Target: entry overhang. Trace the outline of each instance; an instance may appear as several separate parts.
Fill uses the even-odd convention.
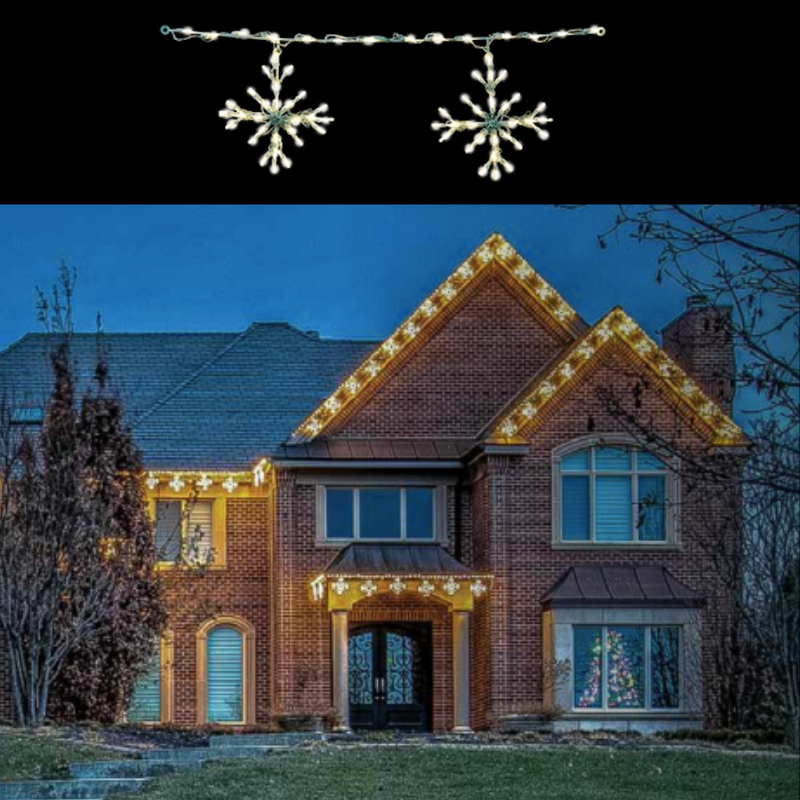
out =
[[[351,544],[342,549],[321,574],[311,581],[312,598],[319,603],[326,600],[329,611],[348,611],[359,601],[380,594],[391,594],[395,596],[434,598],[448,605],[454,611],[472,611],[476,600],[488,592],[493,575],[472,571],[450,555],[438,544],[415,545],[401,544]]]

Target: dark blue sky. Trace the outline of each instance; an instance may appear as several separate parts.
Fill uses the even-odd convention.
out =
[[[654,250],[625,241],[604,251],[596,247],[596,233],[609,225],[613,212],[610,206],[570,212],[543,206],[324,206],[0,206],[0,349],[28,331],[36,330],[34,285],[50,286],[62,256],[79,269],[76,321],[79,330],[93,330],[95,313],[101,311],[106,331],[240,330],[253,321],[284,321],[331,336],[372,338],[385,336],[491,232],[498,229],[590,323],[619,303],[652,333],[682,309],[683,297],[679,288],[654,284]]]
[[[545,206],[286,206],[0,206],[0,350],[36,326],[34,285],[51,286],[62,257],[79,270],[75,320],[77,330],[93,331],[98,310],[108,331],[238,331],[255,321],[283,321],[333,337],[381,338],[388,334],[493,230],[500,231],[590,324],[619,303],[652,335],[684,308],[685,294],[675,283],[655,283],[655,247],[635,244],[622,235],[604,251],[597,246],[596,235],[609,227],[616,210],[610,206],[592,206],[575,212]]]

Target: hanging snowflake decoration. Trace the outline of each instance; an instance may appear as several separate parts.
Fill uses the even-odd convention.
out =
[[[456,131],[476,131],[474,138],[465,148],[466,153],[473,153],[476,147],[489,141],[491,148],[489,160],[478,169],[478,174],[483,177],[490,173],[493,180],[499,180],[501,166],[509,173],[513,171],[513,165],[502,157],[500,139],[508,141],[518,150],[522,149],[522,145],[509,131],[519,126],[530,128],[536,131],[540,139],[546,140],[550,134],[540,126],[553,121],[542,114],[547,106],[540,102],[535,111],[519,116],[508,116],[512,105],[520,100],[521,96],[517,93],[497,107],[496,86],[508,76],[506,69],[495,74],[492,52],[487,52],[484,59],[487,69],[486,78],[477,70],[472,71],[472,77],[483,85],[488,95],[488,111],[484,111],[481,107],[473,102],[467,94],[463,94],[460,99],[472,109],[478,120],[455,120],[445,108],[439,108],[439,112],[446,121],[432,123],[433,130],[445,130],[439,141],[447,141]]]
[[[242,109],[234,100],[227,100],[225,109],[219,112],[220,117],[229,120],[225,129],[234,130],[243,121],[250,121],[261,124],[255,134],[248,140],[249,144],[255,146],[262,137],[270,135],[270,147],[259,160],[261,167],[266,166],[271,160],[270,173],[277,174],[280,168],[278,162],[285,168],[289,168],[293,162],[283,153],[283,132],[292,138],[297,146],[302,146],[303,142],[297,134],[297,128],[301,125],[311,128],[321,134],[327,133],[323,126],[332,122],[333,118],[322,116],[329,109],[325,103],[313,110],[295,111],[295,105],[306,97],[306,91],[301,91],[293,100],[281,101],[280,96],[281,86],[284,79],[293,73],[294,67],[288,64],[281,73],[279,51],[276,47],[270,58],[271,67],[263,66],[262,70],[270,79],[274,97],[271,101],[261,97],[255,89],[251,87],[246,90],[260,105],[261,111],[255,112]]]

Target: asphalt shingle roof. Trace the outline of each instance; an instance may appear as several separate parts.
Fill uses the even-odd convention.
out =
[[[272,453],[294,429],[375,346],[378,342],[322,339],[283,323],[257,323],[240,333],[148,334],[103,334],[103,346],[108,358],[111,387],[121,395],[137,441],[151,469],[249,469],[259,457]],[[48,356],[56,338],[47,334],[29,334],[0,353],[0,397],[7,396],[16,404],[43,404],[53,385]],[[91,334],[75,334],[73,344],[80,390],[90,382],[97,354],[97,337]]]

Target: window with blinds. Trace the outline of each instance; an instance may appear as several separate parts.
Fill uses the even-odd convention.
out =
[[[156,546],[159,552],[159,562],[176,562],[183,551],[185,559],[190,563],[208,564],[213,554],[213,501],[188,501],[184,500],[160,501],[156,501]]]
[[[559,462],[560,498],[558,532],[560,541],[602,543],[662,542],[667,540],[667,505],[668,469],[666,464],[654,454],[631,447],[594,446],[571,452],[563,457]]]
[[[128,721],[134,723],[156,723],[161,721],[161,667],[160,648],[158,644],[146,671],[137,682],[127,715]]]
[[[223,626],[212,629],[207,639],[207,716],[210,723],[229,723],[242,722],[244,718],[243,693],[243,637],[241,632],[232,627]]]

